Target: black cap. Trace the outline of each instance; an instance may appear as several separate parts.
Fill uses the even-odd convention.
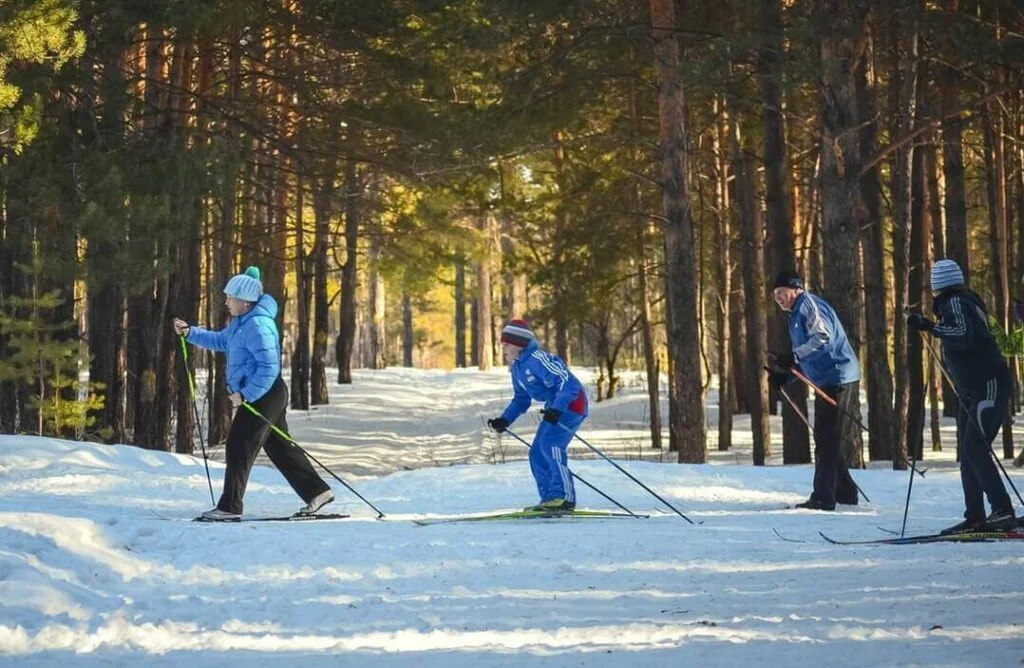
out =
[[[777,276],[774,283],[773,288],[774,289],[782,287],[789,288],[803,289],[804,285],[802,277],[794,271],[782,271]]]

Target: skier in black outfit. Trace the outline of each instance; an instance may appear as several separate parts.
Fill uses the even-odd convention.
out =
[[[961,269],[953,260],[943,259],[936,262],[931,271],[931,286],[934,293],[933,308],[937,323],[917,313],[907,314],[908,327],[929,333],[942,342],[943,363],[953,381],[960,403],[956,424],[961,477],[966,508],[963,522],[943,530],[943,534],[963,533],[980,530],[1012,530],[1017,524],[1011,501],[992,457],[991,446],[1000,428],[1010,395],[1011,381],[1006,363],[988,326],[987,314],[982,299],[965,287]],[[992,512],[986,518],[984,500],[987,495]]]

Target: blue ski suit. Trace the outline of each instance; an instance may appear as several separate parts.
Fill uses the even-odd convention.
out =
[[[559,357],[541,350],[535,340],[531,340],[510,367],[514,396],[502,415],[510,424],[526,411],[533,401],[544,402],[545,409],[554,409],[562,412],[557,425],[543,420],[535,435],[529,454],[531,469],[542,502],[562,498],[575,504],[575,493],[572,475],[567,465],[567,449],[573,435],[588,415],[589,403],[583,386]]]

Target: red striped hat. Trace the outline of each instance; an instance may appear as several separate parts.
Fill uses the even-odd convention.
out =
[[[527,321],[520,319],[513,319],[503,328],[501,336],[501,343],[516,346],[521,348],[525,348],[531,340],[536,339],[534,334]]]

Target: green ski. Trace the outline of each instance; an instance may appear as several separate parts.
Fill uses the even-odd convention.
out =
[[[526,520],[539,519],[543,520],[562,519],[647,519],[649,515],[633,515],[607,511],[585,510],[561,511],[533,511],[524,510],[484,515],[479,515],[420,520],[411,520],[419,526],[466,522],[481,522],[515,520]]]

